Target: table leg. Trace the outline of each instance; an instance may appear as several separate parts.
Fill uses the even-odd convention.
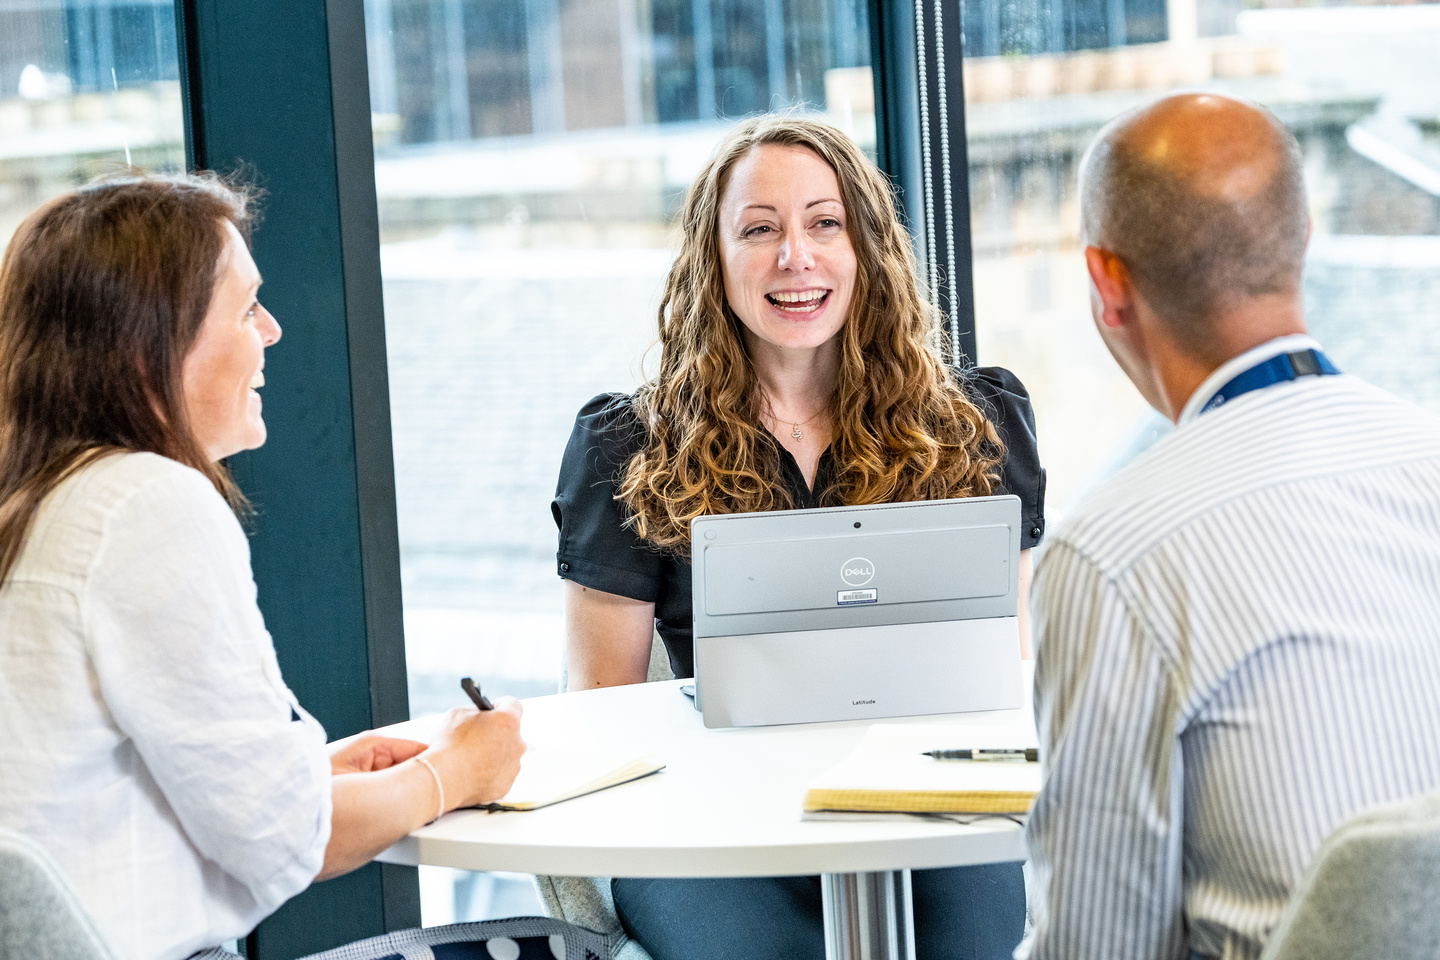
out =
[[[897,871],[823,874],[821,878],[827,960],[915,960],[911,871]]]

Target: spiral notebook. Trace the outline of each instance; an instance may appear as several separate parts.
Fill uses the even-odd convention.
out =
[[[969,724],[900,724],[872,726],[850,754],[811,783],[804,798],[805,819],[832,819],[839,815],[942,814],[988,814],[1021,815],[1027,813],[1042,783],[1039,763],[1020,761],[937,761],[923,754],[931,749],[1036,747],[1034,731],[1016,727]]]

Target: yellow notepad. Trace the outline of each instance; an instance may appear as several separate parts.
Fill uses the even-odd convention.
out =
[[[1041,777],[1039,763],[1018,761],[938,761],[924,755],[926,750],[964,748],[1020,748],[1036,746],[1034,733],[1024,729],[974,724],[941,724],[933,725],[878,725],[870,728],[850,755],[811,782],[804,799],[805,814],[843,813],[964,814],[1025,814],[1040,789]]]
[[[491,811],[526,811],[538,809],[633,781],[658,772],[666,766],[664,762],[652,756],[624,757],[567,750],[536,748],[528,752],[522,759],[521,771],[509,792],[498,801],[479,807]]]

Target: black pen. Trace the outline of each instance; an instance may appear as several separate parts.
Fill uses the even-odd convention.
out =
[[[976,749],[940,749],[928,751],[923,754],[937,760],[947,761],[954,760],[1038,762],[1038,748],[978,748]]]
[[[487,711],[495,709],[493,703],[483,695],[480,689],[470,677],[464,677],[460,682],[462,687],[478,709],[482,711]]]

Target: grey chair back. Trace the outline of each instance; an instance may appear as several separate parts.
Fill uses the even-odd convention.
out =
[[[1440,792],[1367,812],[1340,826],[1326,839],[1303,876],[1260,960],[1431,960],[1440,957],[1440,911],[1435,904],[1440,885]]]
[[[52,860],[38,844],[17,833],[0,830],[0,960],[113,960],[113,956],[87,913]]]

